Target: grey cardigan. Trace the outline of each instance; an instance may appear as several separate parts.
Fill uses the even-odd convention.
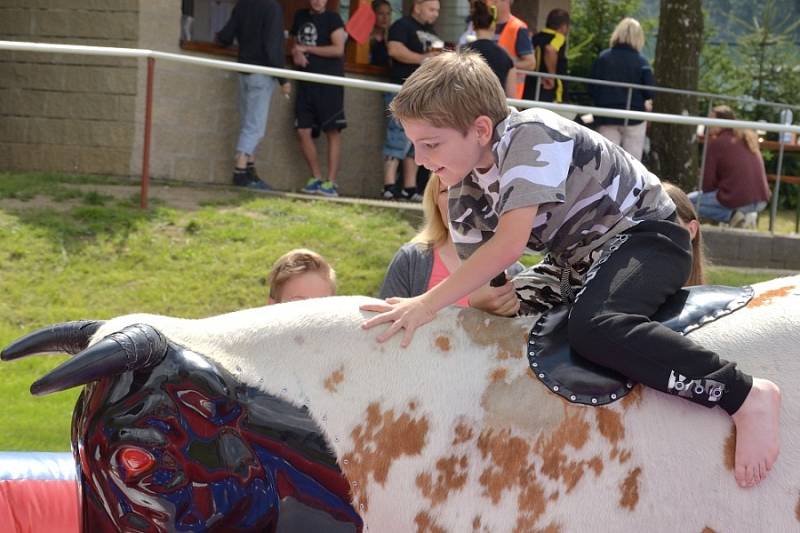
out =
[[[388,268],[378,298],[401,297],[413,297],[426,292],[432,271],[434,259],[433,248],[422,244],[406,243],[398,251],[393,258]],[[509,278],[519,274],[525,267],[518,262],[507,269]]]

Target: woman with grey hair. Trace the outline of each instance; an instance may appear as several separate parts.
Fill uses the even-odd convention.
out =
[[[610,39],[610,48],[603,51],[595,61],[592,67],[591,77],[595,79],[645,85],[654,85],[654,77],[652,69],[646,58],[640,53],[645,43],[644,33],[638,21],[629,17],[622,20],[616,27]],[[616,144],[621,146],[637,159],[641,160],[646,132],[646,121],[628,119],[627,126],[624,119],[597,116],[595,120],[598,132]],[[620,109],[626,109],[628,102],[628,88],[589,84],[589,91],[597,107]],[[651,111],[653,94],[650,90],[634,89],[631,93],[630,105],[629,109],[637,111]]]

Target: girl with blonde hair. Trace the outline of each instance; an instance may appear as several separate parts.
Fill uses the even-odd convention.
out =
[[[379,297],[386,298],[400,297],[405,298],[420,295],[440,283],[462,264],[451,238],[448,225],[448,189],[435,173],[432,173],[426,186],[422,202],[425,223],[418,233],[396,253],[386,273]],[[520,307],[512,282],[508,281],[500,287],[485,286],[458,301],[455,305],[463,307],[474,307],[500,316],[513,316]],[[524,268],[519,262],[507,270],[510,278]]]

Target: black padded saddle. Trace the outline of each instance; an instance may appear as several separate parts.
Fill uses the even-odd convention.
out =
[[[567,319],[570,308],[568,304],[562,304],[543,314],[533,326],[529,335],[528,357],[531,368],[538,378],[551,391],[574,403],[590,405],[605,405],[625,396],[633,386],[633,382],[615,371],[595,364],[583,358],[570,347],[567,341]],[[733,287],[706,285],[683,289],[666,301],[653,318],[679,333],[685,334],[745,306],[753,297],[753,289],[749,287]]]

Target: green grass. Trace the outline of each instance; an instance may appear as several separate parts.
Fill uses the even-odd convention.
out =
[[[386,267],[397,248],[415,233],[410,223],[398,211],[325,202],[310,202],[246,194],[230,196],[229,192],[192,210],[176,209],[154,199],[148,211],[138,209],[138,196],[119,199],[89,187],[79,191],[74,185],[106,185],[120,182],[96,177],[0,173],[0,200],[12,199],[13,206],[0,209],[0,346],[39,327],[56,322],[86,318],[103,319],[132,312],[147,312],[188,317],[201,317],[265,304],[267,296],[266,274],[273,260],[289,249],[302,246],[314,249],[329,259],[337,270],[340,294],[376,294]],[[0,365],[0,428],[0,450],[66,450],[69,446],[69,425],[77,389],[34,399],[28,393],[29,384],[55,366],[63,357],[35,357]],[[711,282],[737,285],[770,278],[771,274],[714,269]]]

